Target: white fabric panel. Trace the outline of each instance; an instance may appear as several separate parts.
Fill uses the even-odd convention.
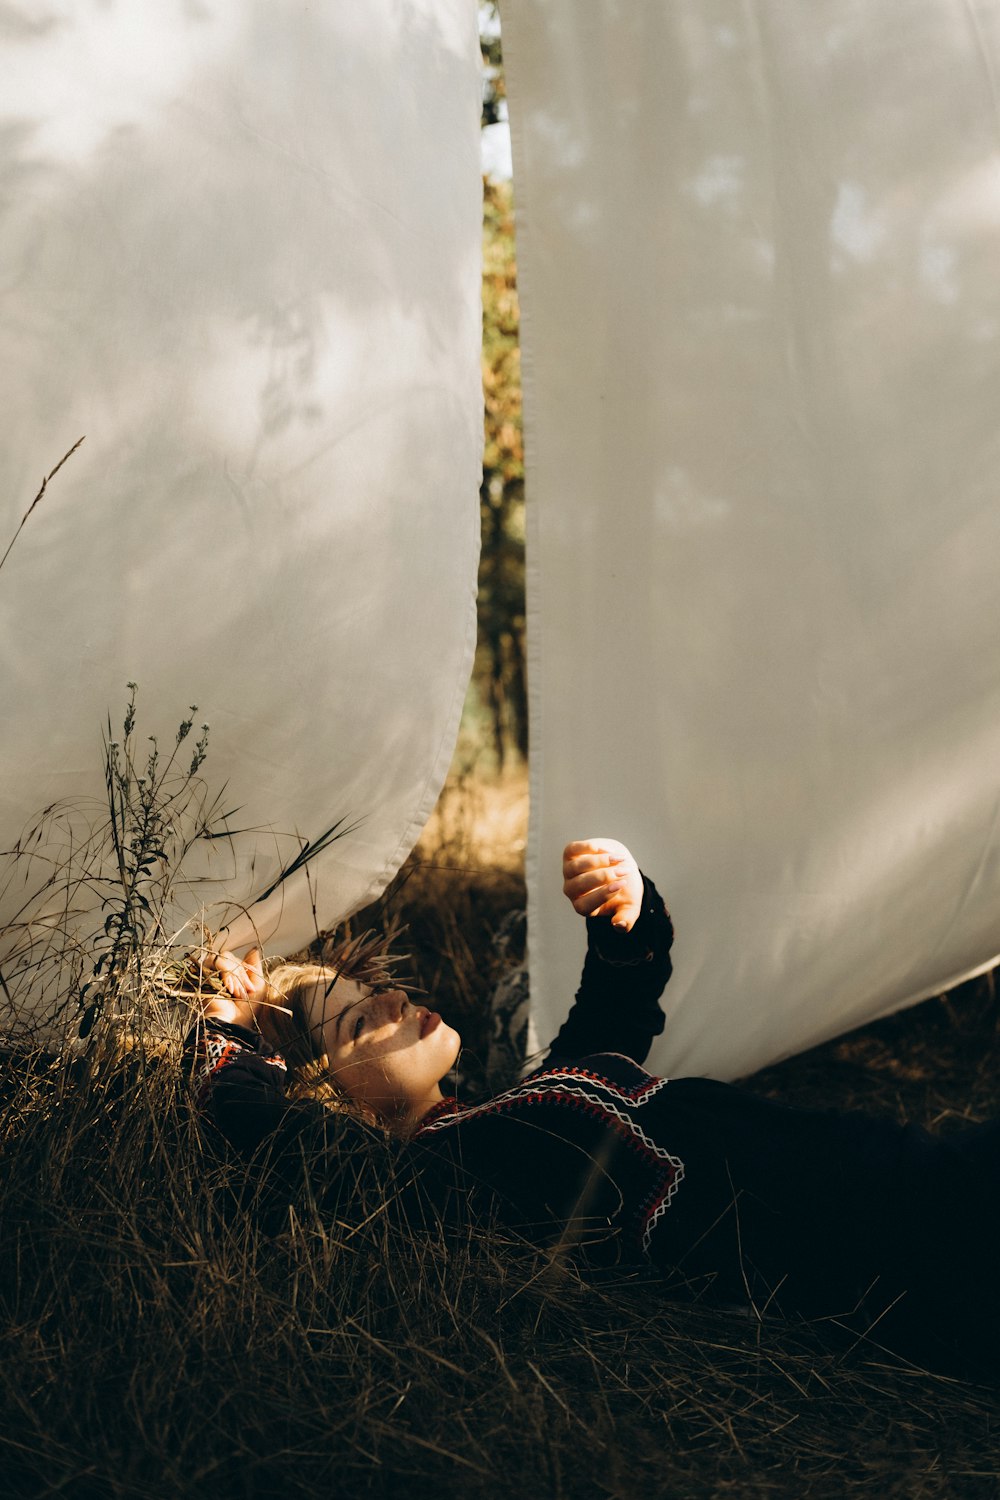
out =
[[[541,1042],[557,1027],[578,977],[581,935],[559,888],[559,853],[566,838],[605,834],[625,840],[668,896],[678,930],[666,1035],[651,1056],[658,1070],[732,1077],[908,1003],[988,963],[1000,948],[1000,616],[997,565],[1000,549],[1000,153],[1000,5],[912,0],[903,8],[851,0],[628,0],[504,0],[503,25],[514,151],[526,388],[534,780],[529,899],[533,1005]]]
[[[231,826],[261,830],[216,850],[192,904],[208,899],[212,926],[265,889],[300,848],[340,818],[358,826],[310,870],[250,914],[271,947],[295,948],[327,924],[376,893],[404,859],[434,802],[449,763],[474,649],[481,443],[479,61],[474,8],[465,0],[281,0],[162,0],[94,5],[87,0],[15,0],[0,7],[4,192],[0,214],[0,401],[4,414],[0,515],[1,552],[48,470],[81,433],[87,441],[53,482],[0,573],[0,635],[4,688],[0,843],[8,848],[32,814],[53,799],[101,796],[101,724],[121,721],[129,678],[139,682],[139,729],[169,744],[190,703],[212,727],[205,776],[239,812]],[[230,936],[249,941],[251,922],[241,919]]]

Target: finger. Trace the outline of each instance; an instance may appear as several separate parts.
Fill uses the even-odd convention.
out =
[[[563,860],[570,860],[590,855],[605,856],[611,854],[620,855],[627,852],[624,846],[616,841],[598,840],[582,840],[568,843],[563,849]]]
[[[258,999],[264,996],[267,986],[267,982],[264,974],[262,954],[259,949],[253,948],[246,954],[244,961],[244,969],[250,999]]]
[[[238,965],[226,972],[223,981],[224,986],[235,998],[244,1000],[249,998],[249,978],[242,965]]]
[[[589,871],[616,869],[623,865],[626,857],[617,855],[605,851],[600,853],[592,853],[579,856],[571,860],[564,862],[563,868],[564,880],[570,880]]]
[[[564,892],[571,901],[592,891],[607,887],[613,881],[623,881],[626,877],[624,872],[608,867],[590,870],[564,881]]]
[[[627,896],[623,899],[613,899],[590,915],[597,917],[609,917],[613,928],[619,930],[629,930],[634,923],[638,915],[638,909],[635,903],[629,900]]]
[[[563,852],[563,862],[589,857],[604,858],[615,855],[620,856],[626,852],[624,846],[615,841],[597,840],[592,839],[573,841],[566,845]]]
[[[628,903],[629,899],[628,883],[624,880],[617,880],[605,886],[600,890],[594,893],[595,905],[595,914],[606,914],[605,907],[608,912]]]
[[[619,852],[624,852],[626,846],[619,840],[604,836],[592,836],[588,838],[571,841],[565,846],[566,851],[572,855],[589,851],[598,851],[611,850]]]
[[[580,915],[589,916],[600,914],[605,907],[615,904],[608,899],[613,897],[624,889],[624,882],[615,882],[609,885],[603,885],[599,888],[578,898],[573,902],[574,908]]]

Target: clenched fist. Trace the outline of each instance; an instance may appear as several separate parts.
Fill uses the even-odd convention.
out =
[[[564,892],[576,911],[583,916],[609,916],[614,927],[628,931],[632,928],[640,913],[643,891],[642,877],[635,859],[623,844],[611,839],[592,838],[568,843],[563,852]]]

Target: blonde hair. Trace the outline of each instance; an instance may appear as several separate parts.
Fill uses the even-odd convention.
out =
[[[261,1006],[257,1019],[266,1040],[280,1052],[289,1069],[289,1098],[313,1097],[335,1108],[368,1119],[368,1115],[344,1092],[331,1072],[323,1046],[322,1028],[316,1021],[311,1004],[317,984],[331,984],[342,977],[373,986],[390,982],[392,966],[399,962],[399,956],[387,952],[387,940],[370,930],[356,938],[345,939],[332,947],[326,962],[276,962],[267,969],[269,997],[292,1013]]]

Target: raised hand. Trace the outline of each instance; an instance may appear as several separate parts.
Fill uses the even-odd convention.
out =
[[[635,859],[623,844],[612,839],[592,838],[568,843],[563,852],[563,888],[575,911],[584,916],[609,916],[614,927],[629,931],[640,914],[643,892],[642,877]]]
[[[213,994],[205,998],[203,1015],[250,1028],[255,1027],[257,1007],[267,1004],[267,982],[263,972],[262,957],[258,949],[252,948],[242,960],[230,951],[215,952],[209,949],[202,950],[194,959],[205,972],[214,972],[220,976],[221,983],[228,995]]]

